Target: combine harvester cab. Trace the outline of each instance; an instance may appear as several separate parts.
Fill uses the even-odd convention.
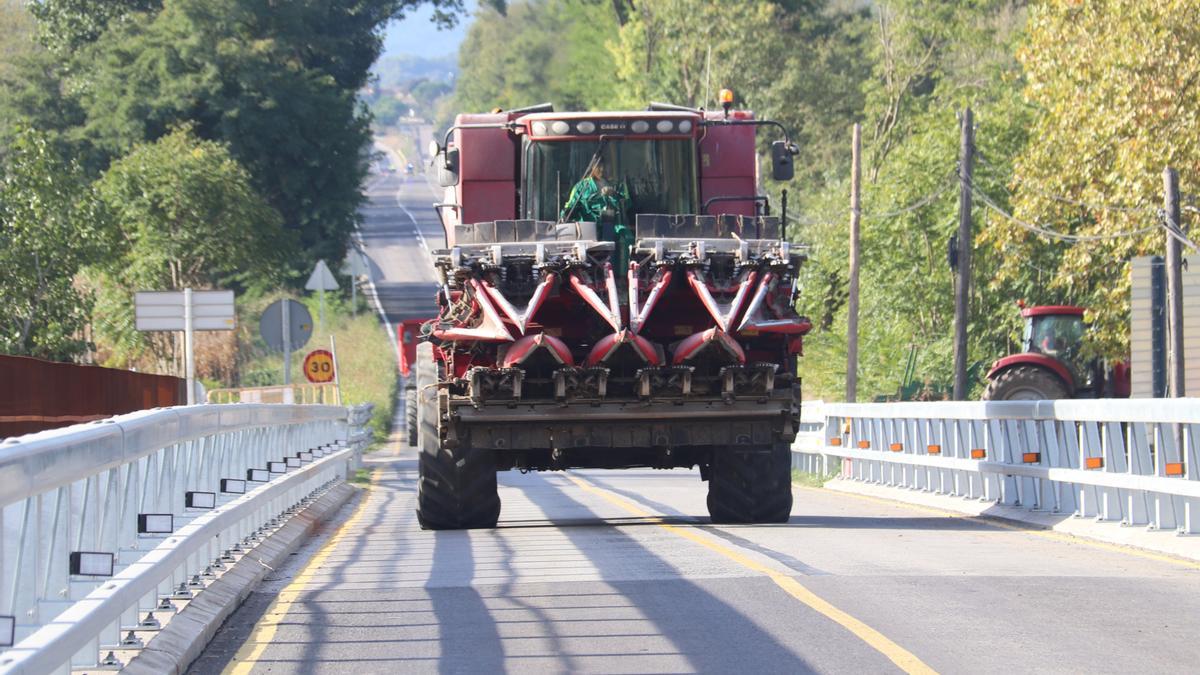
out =
[[[755,137],[761,122],[744,112],[709,112],[659,105],[646,112],[558,113],[542,107],[489,115],[459,115],[445,142],[432,149],[448,199],[438,207],[447,235],[446,247],[433,253],[441,285],[438,317],[424,328],[415,364],[420,457],[418,515],[423,528],[494,527],[500,511],[495,472],[581,468],[696,467],[709,483],[708,506],[714,522],[783,522],[791,511],[790,452],[800,413],[800,385],[795,363],[810,322],[794,312],[797,272],[805,255],[789,242],[759,191]],[[794,148],[785,138],[772,146],[773,175],[789,179]]]

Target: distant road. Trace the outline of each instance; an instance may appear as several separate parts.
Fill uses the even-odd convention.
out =
[[[421,172],[406,176],[403,164],[393,159],[386,159],[369,181],[367,189],[368,204],[360,211],[365,219],[358,238],[369,261],[373,289],[367,292],[376,298],[386,321],[392,326],[405,319],[432,317],[436,312],[435,297],[437,285],[428,250],[442,246],[444,242],[443,230],[431,205],[440,198]]]

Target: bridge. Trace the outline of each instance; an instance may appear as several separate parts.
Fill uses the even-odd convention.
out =
[[[8,626],[12,646],[0,654],[0,672],[338,673],[343,672],[854,672],[1189,671],[1195,668],[1200,621],[1200,459],[1200,406],[1190,401],[810,404],[792,464],[810,476],[840,475],[819,488],[796,484],[793,514],[787,524],[720,526],[709,523],[698,473],[684,470],[500,474],[501,522],[495,530],[423,532],[415,519],[416,450],[396,439],[380,452],[362,455],[364,411],[322,406],[201,406],[152,411],[8,441],[0,447],[0,494],[4,531],[0,561],[0,640]],[[438,195],[422,175],[382,172],[372,179],[360,241],[372,264],[372,299],[389,325],[416,316],[435,287],[422,243],[442,236],[430,204]]]

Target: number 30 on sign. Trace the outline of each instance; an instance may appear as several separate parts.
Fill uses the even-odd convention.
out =
[[[326,350],[315,350],[307,354],[303,363],[304,374],[311,383],[325,383],[332,382],[334,378],[334,363],[332,353]]]

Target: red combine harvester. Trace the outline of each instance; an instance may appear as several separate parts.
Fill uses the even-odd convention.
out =
[[[810,322],[794,312],[796,273],[805,256],[788,242],[760,189],[755,144],[758,126],[782,127],[726,105],[722,113],[657,104],[642,112],[555,113],[550,105],[493,114],[459,115],[443,142],[430,148],[448,198],[437,206],[446,232],[446,247],[433,253],[440,284],[438,317],[425,327],[416,354],[419,466],[418,517],[425,529],[495,527],[500,510],[495,472],[585,468],[697,467],[708,484],[708,508],[714,522],[782,522],[791,509],[790,450],[800,415],[800,386],[795,363]],[[773,177],[790,179],[795,149],[784,134],[772,147]]]
[[[1022,352],[999,359],[988,372],[989,383],[983,396],[984,400],[1047,400],[1069,398],[1130,397],[1130,372],[1127,363],[1119,363],[1109,368],[1100,360],[1085,361],[1080,356],[1084,333],[1083,308],[1072,306],[1048,306],[1022,307],[1021,313],[1025,321]]]

